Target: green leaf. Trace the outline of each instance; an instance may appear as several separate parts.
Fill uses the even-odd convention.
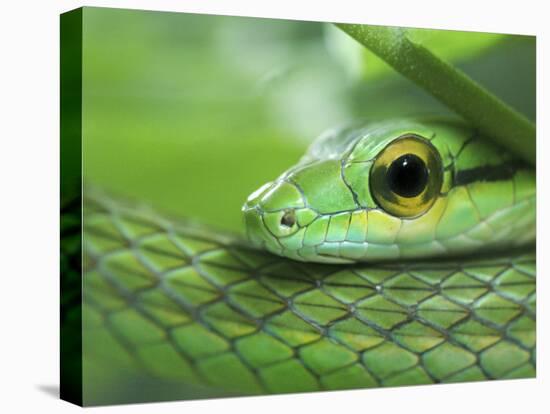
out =
[[[412,32],[401,28],[347,24],[336,25],[382,59],[397,71],[422,88],[463,117],[490,139],[505,147],[533,165],[535,164],[535,141],[536,129],[534,124],[469,77],[463,72],[438,56],[424,44],[426,40],[419,32]],[[444,44],[434,47],[440,51],[445,49]]]

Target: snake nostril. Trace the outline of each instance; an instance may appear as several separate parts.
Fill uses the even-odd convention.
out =
[[[290,228],[293,227],[296,222],[296,218],[294,210],[289,210],[284,213],[284,214],[281,219],[280,223],[282,227]]]

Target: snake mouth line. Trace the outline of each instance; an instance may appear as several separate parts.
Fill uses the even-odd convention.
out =
[[[332,254],[326,253],[318,253],[318,256],[322,257],[331,258],[340,258],[344,259],[339,255]]]

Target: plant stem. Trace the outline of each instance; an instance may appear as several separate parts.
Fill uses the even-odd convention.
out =
[[[389,27],[360,25],[356,24],[335,24],[341,29],[385,61],[397,71],[424,89],[443,103],[466,119],[484,135],[513,152],[530,164],[535,165],[536,142],[536,127],[533,123],[473,80],[463,72],[435,55],[425,47],[411,40],[404,29]]]

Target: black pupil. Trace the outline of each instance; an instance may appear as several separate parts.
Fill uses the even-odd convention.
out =
[[[428,172],[425,163],[417,156],[413,154],[406,154],[393,161],[388,170],[387,175],[387,181],[391,191],[400,196],[409,198],[417,196],[425,189],[428,181]]]

